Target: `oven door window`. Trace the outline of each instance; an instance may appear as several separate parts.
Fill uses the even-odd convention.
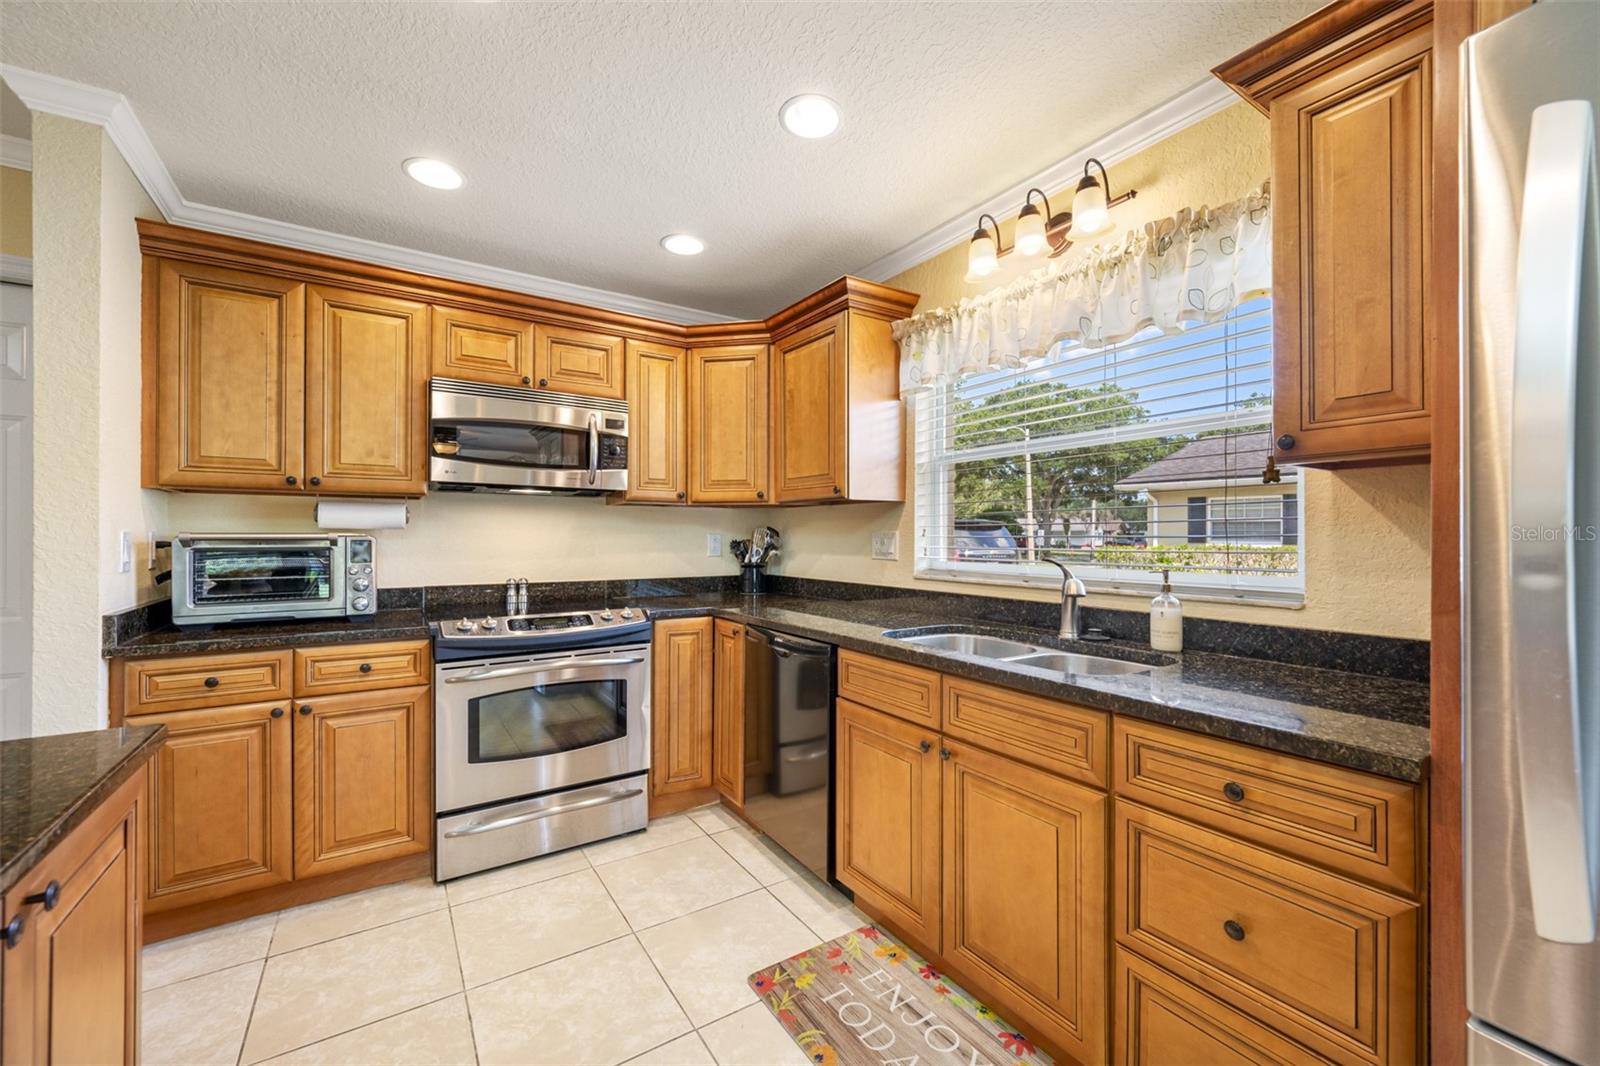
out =
[[[555,426],[486,422],[465,422],[449,425],[434,425],[435,453],[450,455],[461,460],[519,467],[567,470],[585,470],[590,464],[589,432],[582,429]]]
[[[626,683],[618,678],[533,686],[469,699],[467,753],[469,763],[484,763],[553,755],[622,739],[627,735]]]
[[[191,600],[194,605],[254,603],[285,601],[327,603],[334,597],[333,564],[334,549],[329,545],[272,549],[196,548],[192,550],[192,577]]]

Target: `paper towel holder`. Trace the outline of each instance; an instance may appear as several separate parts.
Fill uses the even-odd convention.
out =
[[[351,500],[321,499],[315,504],[315,519],[319,528],[334,530],[354,530],[363,531],[389,529],[403,529],[409,522],[409,506],[405,500]]]

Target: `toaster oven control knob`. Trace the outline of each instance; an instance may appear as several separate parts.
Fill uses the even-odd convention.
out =
[[[472,632],[476,625],[470,620],[463,618],[454,627],[457,632],[466,633]]]
[[[352,603],[356,612],[366,612],[369,606],[370,600],[364,596],[357,596]]]
[[[358,577],[352,580],[351,585],[352,589],[358,592],[366,592],[371,586],[370,578],[362,577]]]
[[[486,616],[480,624],[481,628],[487,632],[497,631],[499,623],[494,617]]]
[[[359,566],[353,565],[347,567],[347,574],[351,576],[359,575],[361,571]]]
[[[368,576],[372,575],[373,569],[371,565],[366,565],[362,567],[362,573]]]

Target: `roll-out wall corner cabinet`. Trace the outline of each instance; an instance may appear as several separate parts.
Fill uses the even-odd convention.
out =
[[[903,499],[904,448],[896,350],[889,324],[915,307],[914,294],[847,276],[765,320],[686,326],[140,219],[144,269],[143,340],[143,484],[170,490],[294,494],[416,496],[426,492],[429,454],[427,388],[432,375],[518,388],[628,400],[631,412],[629,486],[618,503],[757,505]]]
[[[1214,69],[1214,73],[1270,119],[1273,191],[1274,435],[1279,463],[1338,465],[1424,458],[1428,455],[1433,407],[1434,341],[1430,327],[1434,59],[1431,0],[1340,0]]]

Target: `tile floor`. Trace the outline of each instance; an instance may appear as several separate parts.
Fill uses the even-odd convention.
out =
[[[271,1063],[502,1063],[804,1066],[808,1061],[745,984],[748,973],[864,924],[867,919],[772,844],[721,809],[710,807],[653,821],[644,832],[441,885],[422,880],[378,888],[154,944],[143,951],[142,1060],[150,1066]]]

